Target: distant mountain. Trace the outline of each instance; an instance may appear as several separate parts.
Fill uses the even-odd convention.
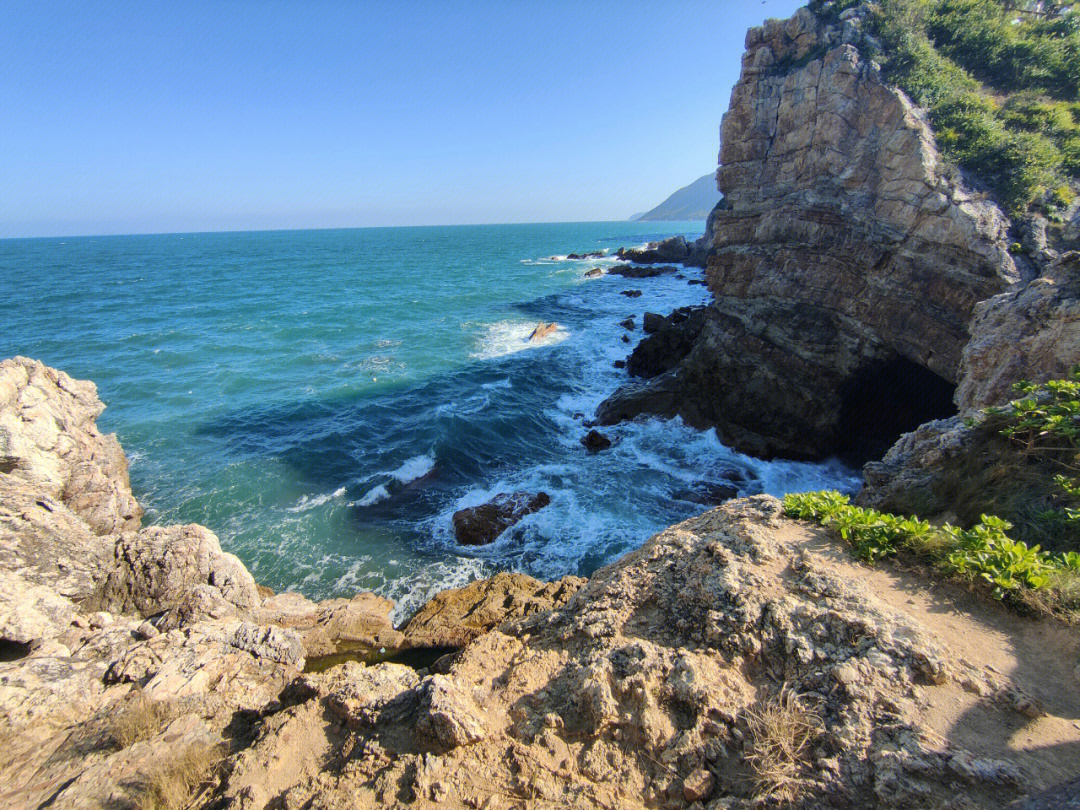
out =
[[[716,189],[715,175],[711,173],[700,178],[691,184],[673,193],[662,203],[646,213],[632,216],[630,221],[659,221],[704,220],[722,196]]]

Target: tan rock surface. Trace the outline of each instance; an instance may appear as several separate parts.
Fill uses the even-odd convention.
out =
[[[535,613],[562,607],[587,580],[579,577],[568,576],[554,582],[542,582],[523,574],[503,572],[488,579],[476,581],[464,587],[442,591],[426,603],[412,616],[403,629],[405,645],[416,647],[461,647],[478,636],[508,621],[522,619]]]
[[[567,605],[481,635],[460,652],[444,674],[424,675],[396,665],[346,665],[299,679],[283,697],[288,706],[268,721],[251,747],[238,757],[221,797],[244,808],[284,806],[364,807],[683,807],[706,796],[719,808],[751,808],[756,787],[747,755],[758,745],[749,718],[790,690],[820,722],[820,730],[793,772],[802,792],[793,807],[1001,807],[1025,789],[1054,783],[1070,775],[1080,733],[1071,720],[1080,708],[1077,691],[1059,689],[1080,651],[1077,634],[1049,623],[1036,624],[890,569],[864,569],[821,530],[782,519],[779,501],[759,497],[739,500],[673,527],[594,576]],[[1027,694],[1044,710],[1031,734],[1013,734],[1031,721],[1013,694]],[[296,758],[283,755],[285,739],[297,741]]]
[[[1065,377],[1073,366],[1080,361],[1080,251],[1065,254],[1053,263],[1042,276],[1022,289],[998,295],[976,306],[971,325],[972,338],[963,350],[957,401],[962,412],[970,412],[1009,401],[1016,397],[1011,385],[1021,380],[1039,383]]]

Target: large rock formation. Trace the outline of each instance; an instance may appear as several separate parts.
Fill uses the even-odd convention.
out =
[[[1001,807],[1026,787],[1046,786],[1069,777],[1080,731],[1072,727],[1078,696],[1041,676],[1070,678],[1078,639],[1061,627],[1041,639],[1022,633],[1023,619],[941,609],[943,592],[926,593],[881,571],[867,572],[831,546],[820,530],[784,520],[775,498],[744,499],[672,527],[596,575],[562,606],[479,635],[434,675],[390,663],[369,667],[349,664],[298,679],[283,696],[286,707],[263,720],[253,744],[233,759],[218,801],[228,807],[548,807],[609,808],[896,807]],[[1036,715],[1054,745],[1011,745],[1008,731]],[[1050,643],[1067,646],[1045,672],[1027,669]],[[979,639],[984,621],[993,622],[999,635]]]
[[[272,807],[494,806],[673,807],[709,805],[748,809],[764,799],[806,806],[953,807],[959,794],[973,807],[1000,806],[1002,798],[1066,779],[1080,735],[1069,721],[1080,713],[1075,690],[1064,689],[1079,654],[1076,636],[974,604],[941,614],[945,594],[857,567],[821,533],[782,518],[780,502],[765,496],[733,502],[663,532],[588,582],[570,576],[553,584],[510,573],[435,596],[400,633],[388,623],[389,602],[371,594],[314,603],[297,594],[268,595],[203,526],[151,527],[102,535],[59,499],[46,471],[60,467],[55,448],[72,447],[62,429],[51,450],[24,454],[0,478],[0,742],[0,804],[10,808],[184,806],[261,810]],[[320,672],[302,673],[307,655],[338,644],[463,647],[426,669],[348,661]],[[74,396],[74,384],[51,388],[40,404],[93,438],[100,401]],[[81,508],[95,520],[121,528],[130,495],[125,479],[114,473]],[[9,447],[30,448],[31,420],[13,420],[11,397],[0,408],[0,422],[12,425]],[[56,372],[24,359],[0,363],[1,373],[59,379]],[[1008,742],[1016,723],[1038,716],[1030,743]],[[980,621],[994,629],[983,640]]]
[[[787,21],[771,21],[748,32],[742,70],[723,121],[718,185],[726,198],[709,219],[702,247],[708,254],[706,276],[713,297],[712,312],[693,349],[675,370],[636,392],[620,394],[622,415],[643,411],[682,416],[697,425],[715,425],[724,442],[757,455],[822,456],[864,439],[887,442],[928,418],[949,415],[951,388],[959,379],[961,358],[974,305],[1021,281],[1006,241],[1007,221],[991,201],[964,189],[941,163],[927,121],[902,93],[884,83],[877,65],[860,52],[859,11],[840,25],[828,25],[804,8]],[[858,403],[873,403],[860,413]]]

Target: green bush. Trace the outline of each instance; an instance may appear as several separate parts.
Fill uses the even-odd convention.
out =
[[[988,583],[995,598],[1001,599],[1022,589],[1039,590],[1049,585],[1053,572],[1065,570],[1080,570],[1080,554],[1051,555],[1007,536],[1006,532],[1013,527],[1008,522],[992,516],[983,515],[979,523],[967,530],[947,524],[937,527],[915,517],[901,517],[851,505],[848,497],[834,491],[788,494],[784,499],[785,511],[789,516],[817,521],[850,543],[856,556],[868,562],[875,562],[904,550],[929,558],[946,573],[980,579]]]
[[[902,88],[917,104],[927,108],[939,144],[945,156],[979,176],[991,187],[1010,214],[1020,215],[1036,204],[1050,211],[1070,205],[1069,179],[1080,179],[1080,14],[1073,4],[1042,4],[1040,12],[1029,4],[1000,0],[882,0],[874,8],[868,27],[881,44],[880,57],[888,79]],[[835,16],[841,4],[819,3],[825,16]]]

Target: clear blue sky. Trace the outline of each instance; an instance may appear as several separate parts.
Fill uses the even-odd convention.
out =
[[[0,237],[148,232],[619,219],[649,208],[715,166],[719,123],[737,77],[745,29],[771,16],[786,17],[802,4],[794,0],[626,2],[271,2],[69,2],[4,0],[0,44]]]

